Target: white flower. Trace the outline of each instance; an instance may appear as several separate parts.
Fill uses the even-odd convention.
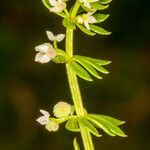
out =
[[[48,62],[56,56],[56,52],[52,45],[49,43],[45,43],[41,45],[35,47],[35,50],[38,52],[35,57],[35,61],[41,63],[47,63]]]
[[[84,24],[87,29],[90,30],[90,28],[89,24],[96,23],[97,22],[94,16],[91,15],[95,12],[90,13],[92,12],[88,12],[87,14],[83,14],[82,16],[78,16],[77,18],[77,22],[80,24]]]
[[[66,8],[66,3],[61,0],[49,0],[49,2],[52,7],[50,8],[50,12],[59,13],[64,9]]]
[[[41,125],[45,125],[45,127],[48,131],[52,132],[50,131],[57,131],[59,128],[59,124],[55,123],[54,121],[50,121],[49,116],[50,118],[50,115],[47,111],[40,109],[40,112],[44,115],[40,117],[36,120],[36,121],[40,123]]]
[[[56,36],[54,36],[54,34],[52,32],[48,31],[46,31],[46,33],[50,41],[54,41],[57,40],[55,41],[60,42],[65,38],[65,34],[60,34]]]
[[[91,7],[90,3],[98,2],[100,0],[79,0],[81,4],[82,2],[84,6],[88,8],[92,8]]]
[[[40,117],[39,117],[36,121],[40,123],[41,125],[45,125],[49,123],[49,119],[50,115],[47,111],[40,109],[40,112],[44,115]]]

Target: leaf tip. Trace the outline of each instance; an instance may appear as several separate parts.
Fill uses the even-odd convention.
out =
[[[108,31],[107,35],[109,35],[113,33]]]
[[[111,64],[112,62],[113,61],[108,61],[107,65],[108,64]]]
[[[124,137],[125,138],[129,136],[125,134],[124,134],[120,137]]]
[[[91,82],[94,80],[91,78],[89,79],[87,80]]]
[[[119,124],[121,125],[126,123],[127,122],[123,121]]]
[[[100,76],[96,77],[99,79],[104,79]]]
[[[98,134],[97,137],[102,137],[102,135],[100,134]]]

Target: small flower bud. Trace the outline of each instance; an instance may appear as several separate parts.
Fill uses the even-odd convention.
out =
[[[71,112],[71,105],[65,102],[59,102],[54,106],[53,110],[54,116],[58,118],[62,118],[68,116]]]
[[[50,122],[46,124],[45,127],[47,130],[51,132],[54,131],[54,132],[58,130],[59,129],[59,125],[53,121],[48,121]]]

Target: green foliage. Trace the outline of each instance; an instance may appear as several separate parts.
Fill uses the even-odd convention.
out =
[[[80,117],[73,115],[72,115],[69,117],[63,118],[62,121],[59,119],[52,119],[56,122],[62,123],[66,121],[67,121],[65,127],[68,130],[74,132],[80,132],[80,126],[84,127],[85,128],[90,132],[97,137],[101,137],[101,136],[96,128],[102,129],[102,130],[108,134],[108,135],[113,136],[127,137],[127,135],[120,129],[119,125],[121,125],[125,123],[125,122],[114,118],[109,116],[97,114],[87,114],[87,115]]]
[[[108,116],[101,115],[89,114],[87,117],[89,120],[90,121],[97,126],[103,130],[108,134],[112,136],[116,136],[117,135],[123,137],[127,137],[127,135],[117,126],[123,124],[124,122],[113,118]]]
[[[90,132],[97,137],[101,137],[102,136],[98,131],[96,128],[102,129],[102,130],[108,134],[108,135],[113,136],[127,137],[127,135],[120,129],[119,125],[121,125],[125,123],[125,122],[114,118],[109,116],[97,114],[86,114],[85,116],[79,117],[75,115],[72,115],[68,117],[60,119],[53,119],[53,121],[57,122],[62,123],[66,121],[67,121],[65,127],[68,130],[74,132],[80,132],[80,126],[82,126],[82,128],[85,128]]]
[[[101,137],[101,136],[98,131],[86,118],[83,117],[78,119],[79,125],[80,125],[85,128],[90,132],[97,137]]]
[[[90,64],[90,62],[103,66],[107,65],[111,63],[111,61],[103,60],[89,57],[76,55],[73,57],[79,57],[89,62]]]
[[[69,61],[69,66],[71,67],[72,71],[80,77],[88,81],[93,81],[91,77],[86,70],[77,63],[75,61],[71,61],[70,63]]]
[[[63,50],[57,49],[56,53],[57,51],[57,53],[56,57],[52,60],[53,62],[58,63],[65,63],[67,60],[67,56],[65,52]]]
[[[92,8],[96,10],[103,10],[108,8],[110,6],[108,5],[103,5],[97,2],[98,3],[91,3]]]
[[[74,55],[73,59],[74,61],[71,61],[74,63],[76,61],[78,63],[75,63],[77,68],[78,65],[79,68],[83,68],[78,71],[77,69],[73,69],[76,74],[80,77],[86,80],[91,81],[92,81],[90,75],[89,76],[88,72],[94,76],[99,79],[103,79],[102,78],[97,72],[98,71],[102,73],[107,74],[109,73],[106,69],[101,66],[106,65],[110,63],[110,61],[108,61],[97,59],[92,58],[83,56],[75,55]],[[85,68],[86,70],[86,75],[85,72]],[[80,75],[81,73],[82,75],[82,76]],[[74,68],[73,66],[72,68]]]
[[[75,137],[73,142],[74,148],[74,150],[80,150],[80,148],[77,142],[77,139]]]
[[[104,14],[97,13],[93,14],[93,15],[97,21],[97,23],[100,23],[106,20],[109,16],[109,14]]]
[[[76,29],[75,23],[70,19],[69,18],[65,18],[63,21],[63,25],[67,28],[74,29]]]
[[[84,32],[84,33],[88,35],[93,36],[95,35],[95,33],[89,30],[82,25],[81,25],[77,23],[76,24],[80,30]]]
[[[51,7],[50,2],[49,4],[49,0],[42,0],[43,3],[46,8],[50,9]]]
[[[112,33],[102,28],[95,25],[90,25],[90,29],[94,32],[98,34],[105,35],[110,35]]]
[[[86,12],[90,12],[94,11],[94,9],[85,7],[81,2],[80,6],[81,4],[82,9],[86,11]]]
[[[80,132],[80,129],[78,124],[78,120],[74,118],[70,119],[69,119],[66,124],[65,127],[68,131],[69,130],[73,132]]]
[[[113,0],[99,0],[99,3],[103,4],[107,4],[111,2]]]
[[[99,117],[109,121],[113,123],[113,124],[120,125],[124,124],[125,122],[126,121],[122,121],[109,116],[103,115],[98,115]]]
[[[102,79],[102,77],[100,77],[96,70],[88,63],[82,59],[78,58],[79,57],[74,57],[74,60],[80,64],[94,76],[98,78],[98,79]]]

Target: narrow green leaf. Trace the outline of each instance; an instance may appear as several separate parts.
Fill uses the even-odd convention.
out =
[[[87,12],[93,12],[94,10],[94,9],[86,7],[83,3],[80,3],[81,7],[82,8]]]
[[[90,29],[94,32],[102,35],[110,35],[112,33],[98,26],[94,25],[90,25]]]
[[[108,61],[94,58],[84,56],[76,55],[74,56],[76,57],[88,60],[96,63],[102,66],[105,65],[107,65],[111,63],[111,61]]]
[[[74,148],[74,150],[80,150],[80,148],[77,142],[77,139],[75,137],[73,142]]]
[[[104,68],[99,65],[95,64],[91,64],[94,68],[101,72],[105,74],[109,74],[109,71],[108,71]]]
[[[50,2],[49,4],[49,0],[42,0],[42,1],[46,8],[50,9],[51,7]]]
[[[89,57],[87,57],[81,56],[88,60],[96,63],[102,66],[107,65],[111,63],[111,61],[109,61],[98,59],[93,58]]]
[[[83,60],[92,66],[99,71],[105,74],[108,74],[109,72],[98,64],[94,61],[92,61],[88,59],[81,59]],[[78,56],[78,58],[82,57],[83,56]]]
[[[97,14],[93,14],[94,17],[97,21],[97,23],[100,23],[106,20],[109,16],[109,14],[101,14],[95,13]]]
[[[110,6],[108,5],[103,5],[99,3],[91,3],[92,8],[96,10],[103,10],[108,8]]]
[[[75,56],[74,57],[73,59],[80,64],[88,71],[94,76],[98,78],[98,79],[102,79],[102,77],[100,77],[100,76],[94,68],[89,64],[82,59]]]
[[[117,136],[112,132],[111,131],[111,130],[101,122],[100,121],[95,119],[90,116],[87,116],[87,118],[91,123],[95,125],[99,128],[100,128],[105,131],[105,132],[111,136]]]
[[[80,77],[88,81],[93,81],[91,77],[86,70],[74,61],[73,61],[69,63],[69,65],[76,74]]]
[[[98,1],[102,4],[107,4],[111,2],[113,0],[100,0]]]
[[[65,127],[66,129],[71,131],[74,132],[80,132],[80,130],[77,119],[69,119],[66,124]]]
[[[98,137],[101,137],[103,135],[100,135],[96,128],[86,119],[85,118],[82,118],[78,119],[80,125],[83,127],[88,128],[86,129],[94,135]]]
[[[95,34],[95,33],[85,28],[84,26],[77,23],[76,24],[80,30],[87,34],[87,35],[94,36]]]
[[[114,123],[109,120],[107,120],[98,115],[91,114],[93,115],[88,115],[93,118],[94,118],[94,119],[99,121],[100,122],[101,122],[111,130],[111,132],[112,132],[117,135],[123,137],[127,137],[127,136],[116,124],[112,124]]]
[[[103,115],[99,115],[100,117],[106,120],[108,120],[114,124],[119,125],[121,125],[125,123],[125,121],[122,121],[109,116]]]

